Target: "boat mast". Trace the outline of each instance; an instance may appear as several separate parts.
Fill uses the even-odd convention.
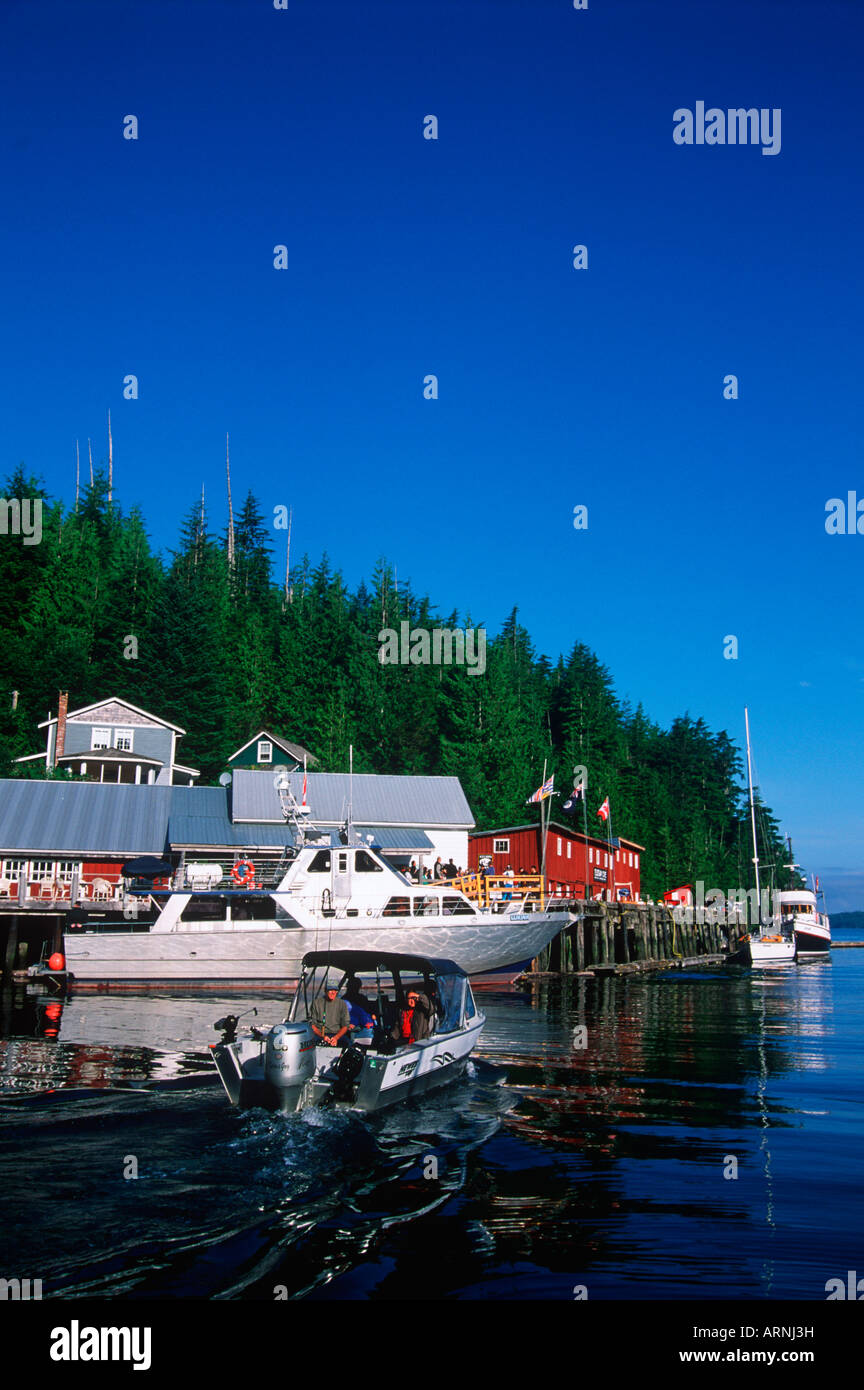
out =
[[[747,707],[745,707],[745,725],[749,799],[753,848],[753,859],[755,870],[758,914],[760,929],[762,922],[761,893],[759,875],[759,867],[752,774],[751,751],[749,728],[749,717]]]

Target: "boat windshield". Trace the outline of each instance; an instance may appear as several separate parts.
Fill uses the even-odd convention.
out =
[[[378,1014],[379,996],[386,1015],[396,996],[395,981],[389,972],[376,973],[367,971],[347,972],[340,967],[321,965],[305,970],[291,1005],[289,1016],[292,1021],[307,1018],[314,1000],[325,997],[328,987],[337,989],[339,998],[345,999],[347,1003],[358,1003],[361,1008],[371,1007]]]
[[[461,1020],[464,977],[453,975],[442,975],[437,978],[438,992],[441,1009],[441,1016],[439,1024],[439,1031],[446,1032],[454,1031],[460,1027]]]

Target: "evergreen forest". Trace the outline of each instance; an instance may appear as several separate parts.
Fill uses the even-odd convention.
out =
[[[419,596],[383,562],[352,592],[327,557],[293,563],[290,581],[273,580],[274,542],[284,539],[250,492],[233,520],[233,537],[212,534],[202,500],[183,522],[175,551],[165,557],[153,552],[140,509],[125,511],[110,497],[106,473],[97,469],[74,509],[52,498],[20,468],[6,481],[5,498],[42,498],[42,543],[25,546],[20,535],[0,534],[0,776],[46,776],[43,763],[13,765],[13,758],[45,748],[38,723],[57,711],[58,691],[69,691],[69,710],[116,695],[187,729],[179,758],[201,770],[200,785],[216,782],[231,753],[262,727],[304,746],[317,757],[317,771],[347,771],[350,744],[357,772],[458,776],[480,829],[522,824],[539,818],[539,808],[525,802],[540,784],[545,760],[556,781],[552,818],[563,822],[574,766],[586,766],[588,832],[606,834],[595,810],[609,796],[616,833],[644,845],[642,884],[649,895],[701,879],[710,888],[752,885],[752,850],[740,751],[726,733],[710,731],[703,720],[684,713],[666,730],[618,698],[609,672],[581,642],[554,661],[537,652],[515,609],[499,634],[488,633],[485,675],[470,675],[464,665],[382,665],[378,658],[380,629],[478,626],[469,613],[439,615],[430,596]],[[760,805],[760,857],[774,868],[774,887],[790,886],[785,847],[770,809]]]

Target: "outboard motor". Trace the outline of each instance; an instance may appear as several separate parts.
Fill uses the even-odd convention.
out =
[[[345,1101],[350,1101],[354,1099],[354,1084],[363,1067],[365,1058],[364,1050],[355,1044],[350,1046],[343,1051],[335,1068],[336,1080],[332,1087],[331,1094],[332,1100]]]
[[[280,1109],[296,1109],[300,1090],[315,1072],[315,1048],[316,1040],[308,1021],[283,1023],[274,1026],[267,1035],[264,1070],[266,1082],[279,1093]]]

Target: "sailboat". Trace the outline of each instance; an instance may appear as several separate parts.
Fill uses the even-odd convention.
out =
[[[752,772],[752,763],[748,711],[745,707],[745,724],[749,799],[756,887],[758,926],[740,937],[731,952],[729,958],[730,963],[756,965],[793,963],[796,956],[795,936],[786,919],[781,918],[779,924],[766,923],[763,918]]]

